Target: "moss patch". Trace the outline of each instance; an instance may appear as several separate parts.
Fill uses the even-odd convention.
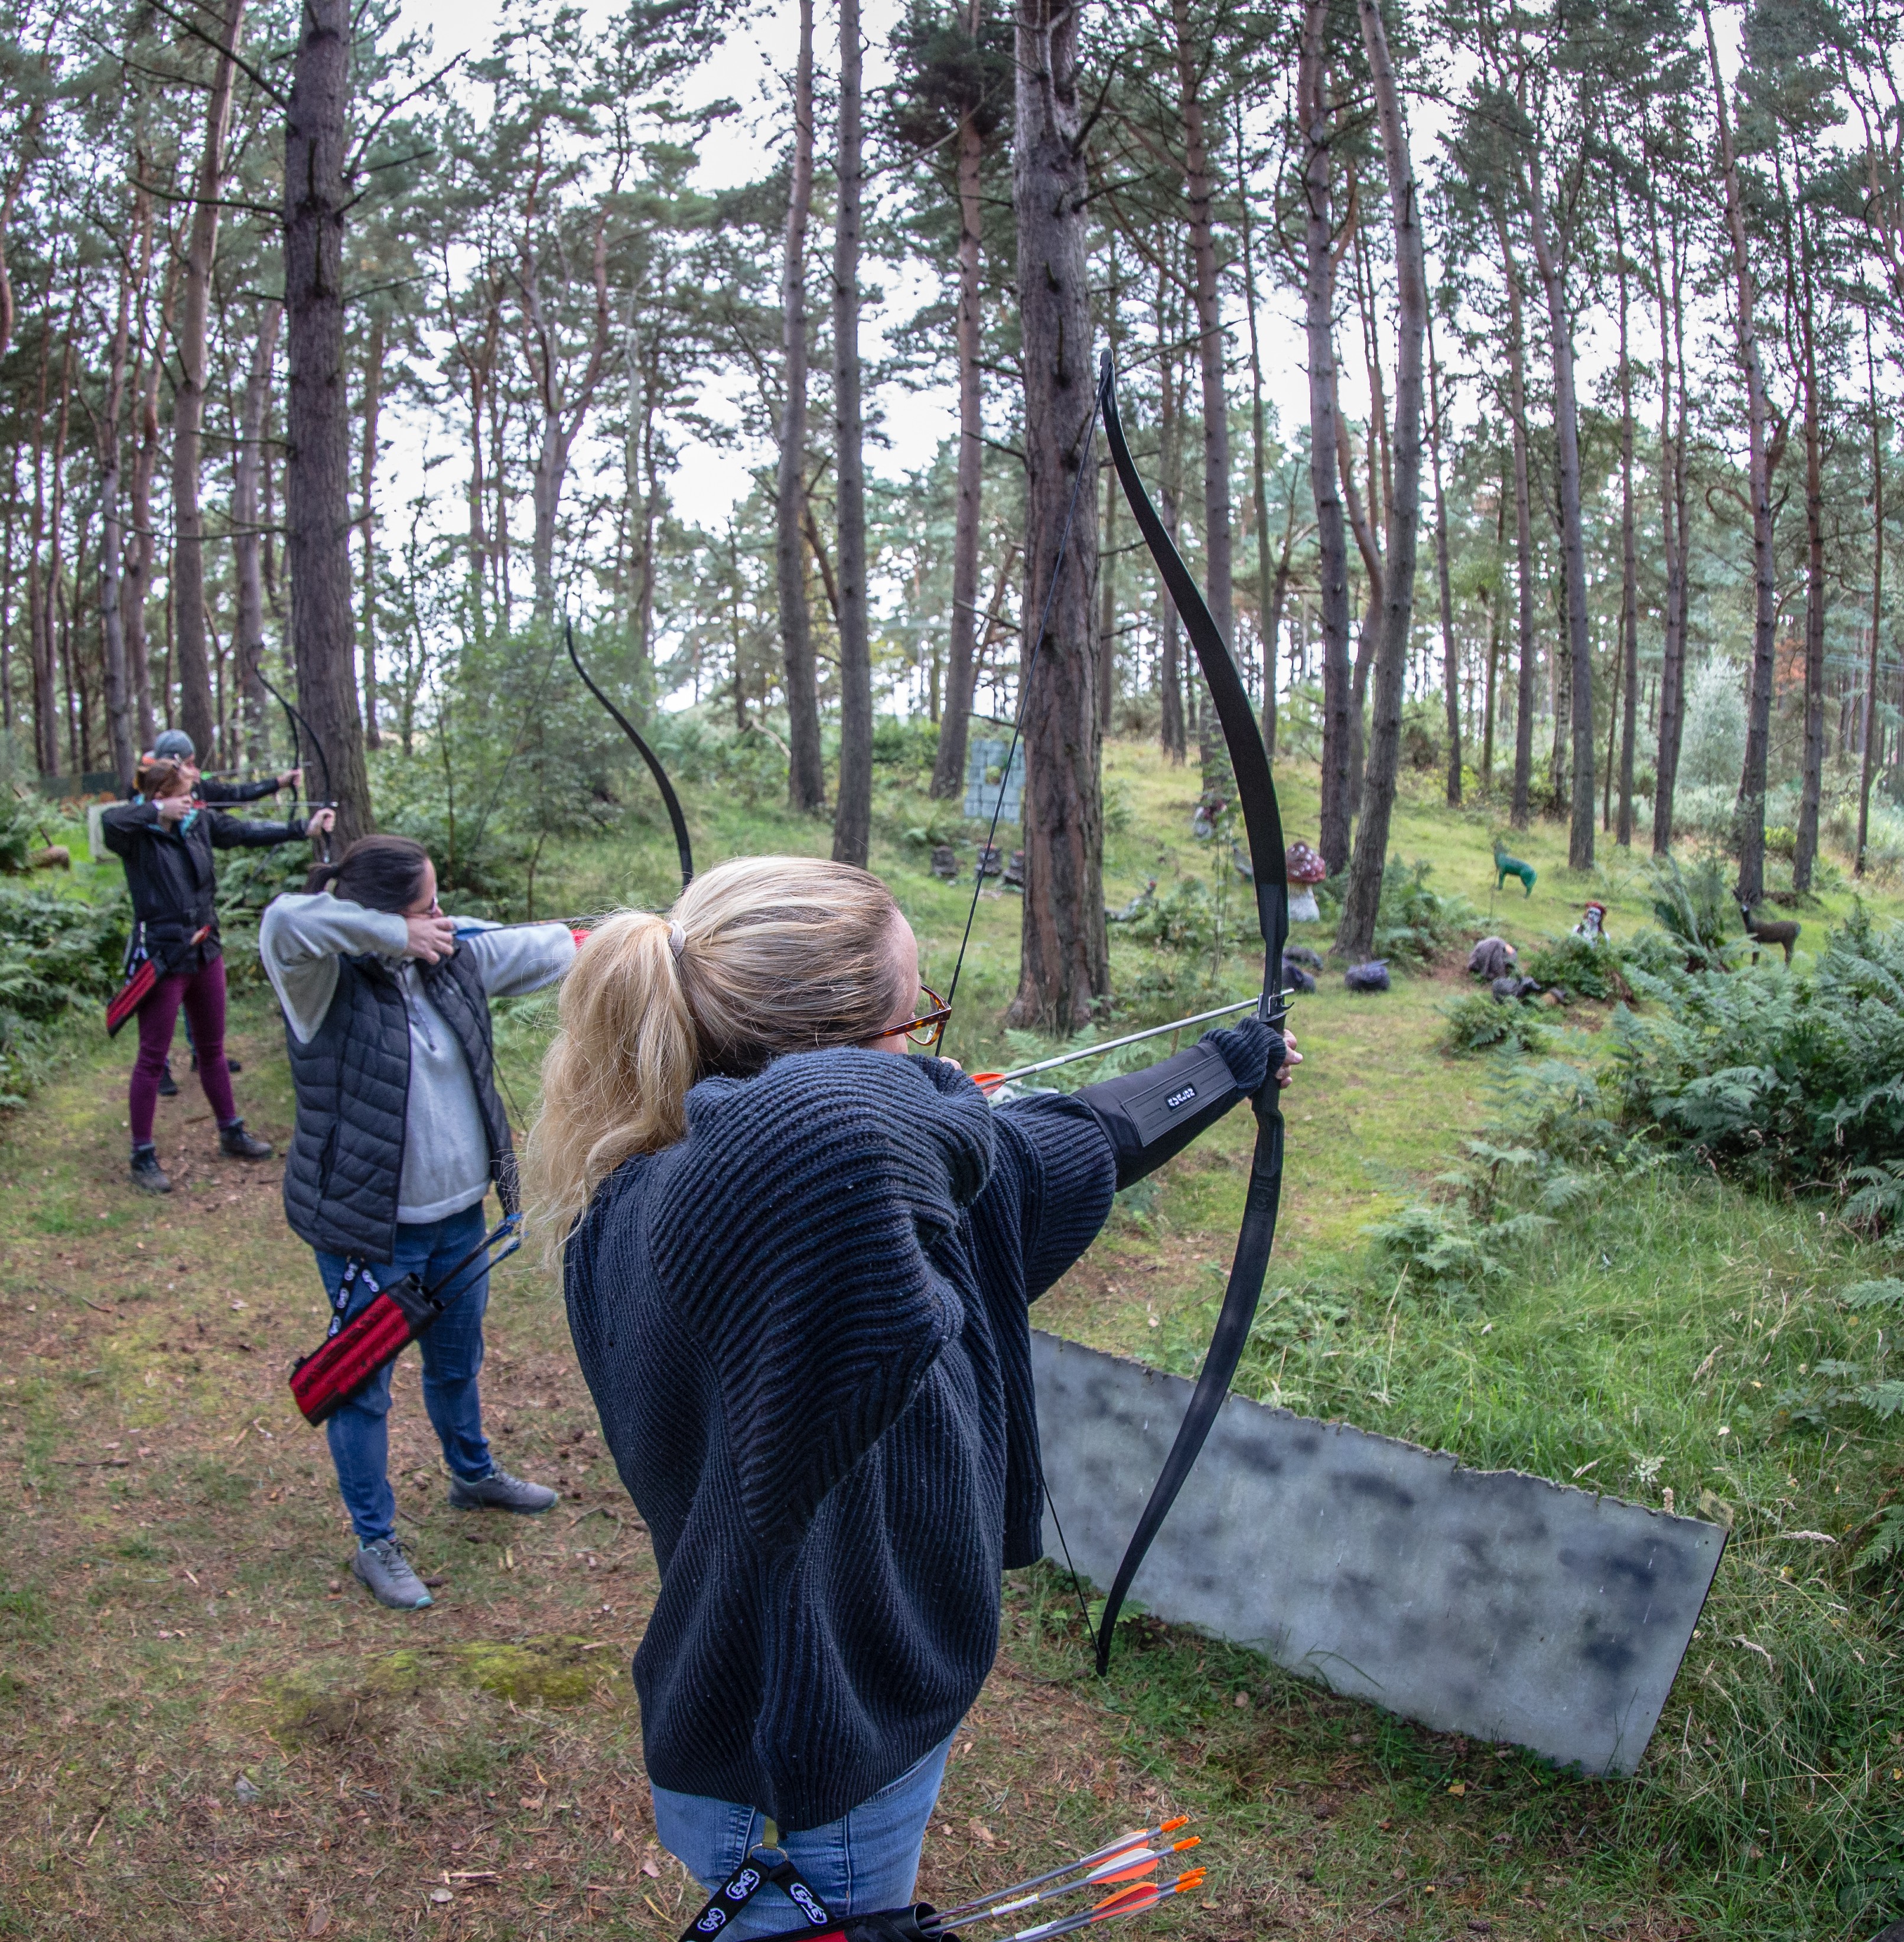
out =
[[[614,1679],[620,1668],[614,1656],[578,1637],[548,1636],[518,1642],[468,1641],[401,1649],[376,1662],[366,1683],[370,1691],[410,1698],[433,1687],[458,1686],[485,1691],[519,1705],[575,1706],[585,1703]]]

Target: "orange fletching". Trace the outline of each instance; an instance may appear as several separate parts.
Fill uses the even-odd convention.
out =
[[[1162,1892],[1156,1884],[1146,1882],[1125,1888],[1094,1905],[1094,1913],[1097,1919],[1137,1912],[1153,1904],[1161,1896]]]

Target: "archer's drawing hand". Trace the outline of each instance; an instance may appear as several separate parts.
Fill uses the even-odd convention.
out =
[[[276,779],[277,789],[281,789],[288,788],[295,789],[301,783],[302,774],[302,767],[295,767],[280,774]]]
[[[181,821],[197,806],[188,792],[159,799],[155,805],[161,823],[173,823]]]
[[[455,921],[438,911],[428,914],[409,916],[406,919],[408,940],[405,956],[433,964],[450,956],[455,949]]]
[[[1287,1087],[1292,1081],[1294,1067],[1303,1062],[1302,1056],[1296,1049],[1296,1040],[1293,1033],[1285,1031],[1283,1035],[1287,1049],[1284,1060],[1278,1071],[1277,1082],[1279,1086]]]
[[[307,835],[313,838],[329,834],[335,827],[335,811],[327,807],[314,810],[305,825]]]

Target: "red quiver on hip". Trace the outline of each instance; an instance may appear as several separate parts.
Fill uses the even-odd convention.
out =
[[[369,1304],[314,1352],[295,1364],[289,1380],[293,1398],[307,1420],[314,1426],[322,1424],[410,1343],[422,1335],[442,1312],[442,1304],[424,1288],[417,1276],[411,1273],[378,1292]]]

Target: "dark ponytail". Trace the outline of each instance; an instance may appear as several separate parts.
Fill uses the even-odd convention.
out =
[[[307,894],[330,889],[340,896],[375,911],[403,914],[419,895],[429,857],[426,847],[413,838],[393,834],[372,834],[358,838],[334,862],[318,864],[311,871],[305,886]]]

